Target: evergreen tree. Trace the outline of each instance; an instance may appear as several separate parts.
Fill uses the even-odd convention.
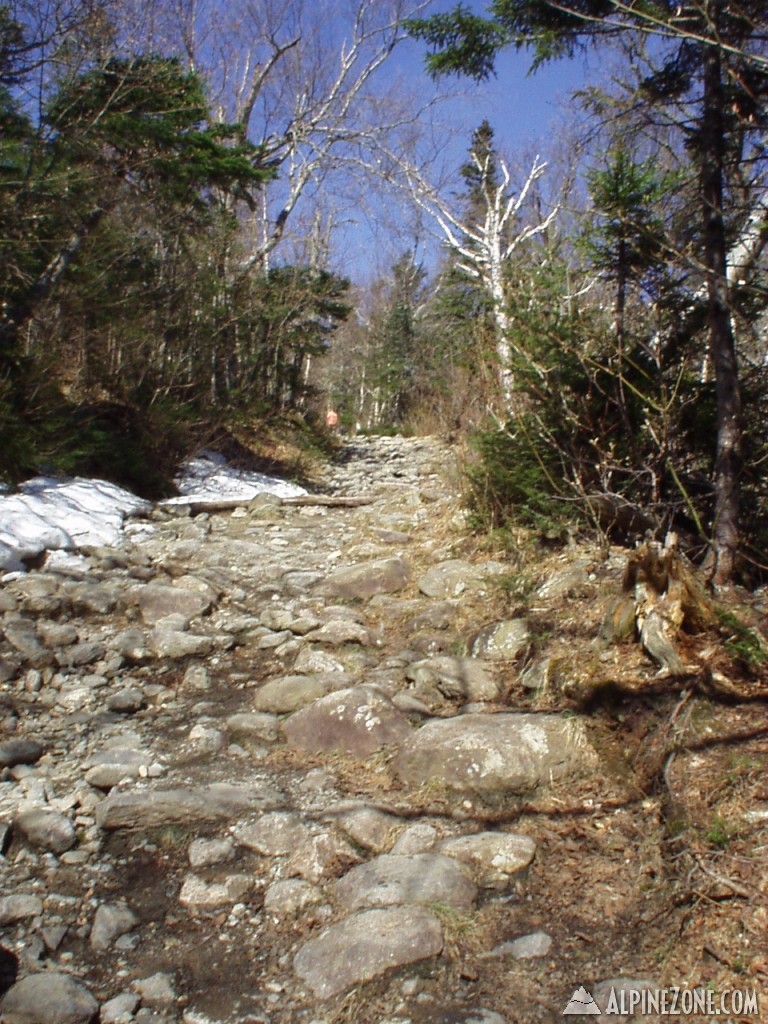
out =
[[[705,279],[709,355],[715,372],[717,407],[717,440],[713,476],[714,502],[711,567],[713,583],[726,583],[733,577],[739,546],[739,484],[742,454],[742,425],[740,387],[732,323],[728,265],[729,231],[740,217],[729,206],[728,182],[731,157],[737,149],[744,159],[746,139],[760,135],[768,120],[765,100],[768,93],[768,72],[764,53],[767,21],[763,0],[706,0],[683,8],[670,0],[651,5],[627,5],[614,0],[492,0],[487,18],[476,15],[461,5],[450,12],[411,25],[411,31],[431,44],[430,66],[435,73],[460,73],[482,78],[491,73],[500,50],[507,45],[533,48],[533,68],[552,58],[573,55],[579,48],[596,45],[635,30],[658,37],[660,70],[649,77],[645,90],[647,103],[686,101],[695,114],[683,127],[690,154],[697,168],[701,233],[701,258]]]

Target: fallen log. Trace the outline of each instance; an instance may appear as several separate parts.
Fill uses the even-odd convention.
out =
[[[215,513],[231,511],[237,508],[248,508],[254,501],[258,501],[261,495],[254,498],[210,499],[190,497],[189,501],[176,499],[171,502],[161,503],[160,507],[168,511],[175,509],[187,509],[194,515],[206,512]],[[372,504],[376,500],[372,497],[358,497],[323,495],[305,495],[293,497],[283,498],[274,495],[274,506],[305,507],[309,506],[351,508]]]

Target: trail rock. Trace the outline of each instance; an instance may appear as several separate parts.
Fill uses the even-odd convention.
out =
[[[143,691],[135,687],[126,687],[109,696],[107,703],[108,709],[114,713],[130,715],[135,713],[142,709],[145,704],[145,697]]]
[[[141,588],[138,595],[138,604],[143,621],[148,625],[154,625],[171,614],[180,614],[188,621],[205,614],[211,609],[211,597],[196,590],[158,584],[150,584]]]
[[[513,619],[494,623],[485,627],[478,633],[471,646],[471,653],[473,657],[494,660],[512,660],[526,648],[530,642],[531,636],[528,624],[525,619]]]
[[[129,907],[124,904],[105,904],[100,905],[97,909],[94,918],[89,939],[91,947],[97,952],[104,952],[109,949],[115,939],[133,930],[139,923],[139,919]]]
[[[306,943],[294,957],[294,971],[319,999],[327,999],[361,983],[382,975],[391,969],[439,955],[443,947],[443,935],[439,920],[431,913],[423,908],[409,906],[369,910],[353,915],[330,927],[318,937]]]
[[[179,896],[179,902],[192,910],[207,910],[235,903],[240,900],[253,888],[255,881],[252,877],[242,874],[229,875],[223,882],[207,882],[195,874],[190,873],[185,877]]]
[[[13,767],[17,765],[30,765],[36,763],[45,751],[43,745],[36,740],[19,738],[0,742],[0,767]]]
[[[279,918],[295,915],[307,907],[321,903],[324,897],[323,891],[317,886],[305,880],[293,878],[275,882],[266,891],[264,901],[264,912]]]
[[[478,885],[484,888],[507,890],[522,876],[532,862],[536,852],[536,844],[530,837],[500,832],[485,832],[471,835],[447,838],[438,844],[437,851],[456,859],[467,866]]]
[[[327,596],[365,600],[377,594],[398,592],[404,588],[410,578],[410,570],[406,560],[399,558],[392,558],[368,562],[341,568],[330,574],[317,589],[318,593]]]
[[[302,708],[335,689],[341,689],[349,684],[350,678],[346,673],[317,672],[310,675],[287,675],[269,681],[259,688],[253,699],[253,706],[256,711],[277,714],[290,713]]]
[[[18,893],[0,898],[0,927],[13,924],[31,917],[39,916],[43,909],[43,902],[38,896]]]
[[[335,898],[345,910],[352,911],[366,908],[405,904],[443,903],[465,912],[473,906],[477,891],[475,885],[453,859],[442,855],[425,853],[408,856],[384,854],[351,870],[334,885]]]
[[[474,658],[454,657],[443,655],[414,663],[407,668],[406,677],[414,683],[417,696],[427,696],[430,690],[436,689],[448,699],[471,701],[491,701],[497,699],[499,694],[499,685],[488,673],[482,663]]]
[[[458,597],[469,587],[478,582],[479,573],[477,567],[466,561],[455,559],[451,559],[434,566],[425,573],[418,581],[419,591],[429,597],[439,599],[445,599]]]
[[[69,818],[55,811],[44,809],[32,809],[18,814],[13,823],[14,829],[19,831],[29,844],[37,848],[58,853],[62,853],[71,849],[77,842],[75,829]]]
[[[455,718],[428,722],[404,742],[394,764],[395,772],[403,783],[417,786],[427,782],[436,783],[448,789],[486,794],[501,793],[524,793],[595,765],[597,758],[588,742],[583,725],[575,719],[553,714],[546,715],[506,713],[493,715],[470,714]]]
[[[310,832],[296,813],[277,811],[261,815],[257,821],[237,828],[234,832],[234,837],[239,844],[266,856],[277,856],[290,854],[303,842],[308,840]]]
[[[356,757],[366,757],[382,747],[395,744],[404,739],[410,732],[408,720],[382,691],[374,687],[361,685],[317,699],[309,706],[297,712],[282,724],[283,731],[290,746],[312,753],[337,750]]]
[[[86,988],[68,975],[45,971],[29,976],[16,983],[0,1002],[3,1024],[93,1024],[99,1009],[99,1003]]]
[[[186,657],[203,656],[211,652],[213,645],[213,641],[211,637],[178,631],[163,626],[159,626],[151,631],[149,641],[151,649],[158,657],[176,660]]]
[[[281,805],[285,799],[275,788],[264,782],[257,781],[248,786],[220,783],[184,789],[152,790],[137,790],[109,795],[96,808],[96,822],[104,830],[150,828],[170,824],[191,824],[231,819],[250,811],[271,809]]]

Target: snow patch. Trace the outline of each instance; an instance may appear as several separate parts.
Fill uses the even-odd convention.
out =
[[[120,541],[125,516],[146,513],[151,507],[150,503],[107,481],[78,478],[67,481],[46,477],[37,477],[21,485],[18,493],[0,498],[0,568],[10,571],[24,570],[24,559],[37,556],[45,550],[71,551],[85,546],[113,546]]]
[[[184,464],[175,482],[181,496],[165,500],[162,505],[187,504],[191,501],[200,502],[230,500],[249,501],[261,493],[270,493],[282,498],[303,496],[308,492],[302,487],[253,471],[239,470],[229,465],[224,457],[215,452],[205,451]]]

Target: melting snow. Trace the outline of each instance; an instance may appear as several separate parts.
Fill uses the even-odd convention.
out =
[[[285,498],[305,495],[307,491],[302,487],[253,471],[238,470],[228,464],[223,456],[213,452],[206,451],[185,463],[179,476],[175,482],[180,493],[179,497],[169,499],[161,504],[188,504],[191,500],[202,503],[207,501],[240,500],[247,502],[261,493],[269,493]]]
[[[21,485],[17,493],[0,497],[0,571],[25,571],[24,559],[34,558],[45,550],[75,551],[80,547],[117,546],[125,532],[137,534],[152,527],[125,527],[125,517],[144,514],[151,510],[151,503],[114,484],[101,480],[77,478],[66,481],[48,477],[37,477]],[[299,496],[307,493],[303,488],[259,473],[240,471],[230,467],[222,456],[207,452],[185,464],[176,483],[182,496],[163,504],[188,504],[191,498],[197,501],[249,500],[260,493],[269,492],[281,497]],[[75,564],[59,556],[59,565]]]

